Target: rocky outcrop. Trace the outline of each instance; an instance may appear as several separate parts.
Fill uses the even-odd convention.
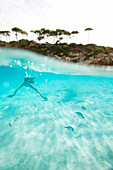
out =
[[[63,43],[59,44],[58,43],[54,44],[44,43],[46,44],[40,44],[34,41],[31,41],[25,40],[24,39],[19,41],[6,42],[0,41],[0,46],[3,47],[9,47],[20,48],[29,50],[45,55],[52,57],[53,57],[59,60],[63,60],[67,62],[71,62],[88,64],[101,65],[106,65],[113,66],[113,48],[110,47],[98,46],[94,44],[89,44],[85,45],[72,43],[72,44]]]

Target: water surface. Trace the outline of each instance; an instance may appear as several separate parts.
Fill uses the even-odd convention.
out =
[[[0,170],[12,169],[11,170],[23,169],[36,170],[34,169],[47,170],[90,170],[104,170],[113,169],[113,67],[96,67],[65,63],[61,62],[30,52],[22,50],[7,49],[1,48],[0,51],[0,127]],[[21,88],[13,98],[6,97],[14,92],[14,91],[24,80],[26,73],[35,78],[34,86],[45,96],[49,99],[45,102],[33,89],[25,87]]]

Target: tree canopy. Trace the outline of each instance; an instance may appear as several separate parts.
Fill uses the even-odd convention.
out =
[[[94,29],[91,28],[86,28],[85,31],[90,31]]]
[[[13,30],[11,31],[15,32],[16,39],[17,39],[18,33],[25,35],[29,35],[28,34],[27,32],[22,30],[22,29],[15,27],[11,29]]]

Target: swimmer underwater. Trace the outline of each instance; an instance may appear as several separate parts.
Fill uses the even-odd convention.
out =
[[[12,95],[6,96],[9,98],[11,98],[15,96],[19,89],[23,87],[23,86],[32,88],[34,90],[46,101],[47,101],[47,97],[44,97],[38,89],[34,86],[33,87],[34,79],[36,78],[31,78],[31,77],[27,75],[28,76],[24,78],[24,82],[17,88],[16,89]]]

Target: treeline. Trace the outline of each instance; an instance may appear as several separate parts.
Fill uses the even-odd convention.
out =
[[[64,40],[64,37],[67,38],[68,41],[68,38],[73,38],[79,34],[79,31],[72,31],[70,32],[63,29],[50,30],[48,29],[43,28],[39,30],[31,30],[30,33],[32,33],[36,35],[37,36],[37,40],[40,42],[41,40],[45,40],[45,41],[46,43],[48,39],[49,38],[53,38],[53,43],[60,43],[62,40],[65,41],[67,40]],[[2,37],[6,37],[6,41],[8,38],[9,37],[10,37],[13,31],[15,34],[16,39],[18,42],[18,37],[21,33],[21,35],[25,35],[28,36],[28,33],[27,32],[22,30],[22,29],[15,27],[10,30],[12,31],[0,31],[0,39],[1,41]],[[92,30],[94,29],[91,28],[87,28],[83,31],[88,31],[88,33]],[[89,42],[89,33],[88,35],[88,44]]]

